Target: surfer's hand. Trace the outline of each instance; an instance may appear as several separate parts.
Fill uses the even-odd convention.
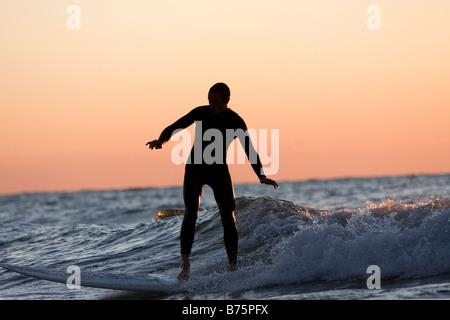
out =
[[[265,178],[267,177],[263,177],[261,178],[260,179],[260,183],[265,184],[272,185],[275,189],[279,188],[279,187],[276,181],[275,181],[271,179]]]
[[[145,145],[149,145],[149,148],[152,149],[160,149],[162,148],[162,144],[160,140],[154,140],[149,142]]]

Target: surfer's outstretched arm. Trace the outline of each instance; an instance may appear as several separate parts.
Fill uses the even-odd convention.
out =
[[[161,149],[163,144],[170,140],[171,137],[174,132],[179,129],[184,129],[193,124],[199,109],[200,108],[195,108],[171,125],[165,128],[158,139],[149,142],[145,145],[148,145],[150,149]]]
[[[272,185],[275,189],[280,188],[276,181],[268,178],[264,175],[264,172],[260,158],[252,143],[245,123],[243,123],[242,127],[245,132],[245,134],[243,137],[239,135],[238,137],[250,163],[255,173],[259,177],[260,183],[265,184]]]

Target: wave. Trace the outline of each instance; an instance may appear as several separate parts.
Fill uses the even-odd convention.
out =
[[[230,290],[239,290],[265,286],[283,285],[316,281],[359,281],[368,277],[367,267],[374,264],[380,267],[382,279],[409,279],[430,277],[450,272],[450,234],[449,230],[450,208],[450,200],[436,198],[424,203],[404,203],[391,200],[377,204],[367,202],[364,208],[333,211],[310,208],[287,201],[278,200],[267,197],[259,198],[242,197],[237,199],[236,217],[240,236],[239,243],[239,259],[240,269],[235,275],[223,274],[223,285]],[[217,265],[208,266],[209,262],[200,263],[198,270],[204,276],[217,275]],[[212,230],[200,230],[200,238],[207,239],[211,234],[204,234]],[[213,229],[220,229],[218,225]]]
[[[368,265],[376,265],[380,267],[382,279],[418,279],[448,274],[450,270],[450,199],[435,198],[425,202],[398,202],[391,200],[379,203],[367,202],[363,208],[331,211],[307,207],[288,201],[264,197],[237,197],[235,211],[239,237],[238,270],[234,272],[227,272],[227,261],[223,241],[222,227],[218,210],[209,208],[200,210],[191,260],[192,292],[240,292],[261,288],[285,286],[309,283],[349,282],[360,281],[365,286]],[[0,242],[0,248],[5,262],[56,268],[64,268],[71,264],[76,264],[91,271],[167,273],[175,276],[179,270],[179,234],[182,218],[182,210],[176,209],[160,210],[146,221],[133,225],[121,225],[113,223],[97,224],[40,225],[32,223],[20,224],[4,224],[2,231],[4,236]],[[122,209],[123,216],[128,218],[129,214]]]

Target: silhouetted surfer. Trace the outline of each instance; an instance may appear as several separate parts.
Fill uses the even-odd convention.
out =
[[[189,258],[194,238],[196,221],[203,188],[205,184],[211,187],[220,212],[224,233],[225,248],[227,252],[230,270],[234,272],[236,268],[238,241],[238,235],[234,216],[235,202],[233,186],[226,161],[226,150],[233,140],[238,137],[255,172],[261,183],[271,185],[278,189],[278,184],[273,180],[267,178],[264,174],[259,156],[253,148],[250,140],[244,120],[235,112],[228,108],[228,103],[230,99],[230,91],[227,85],[223,83],[218,83],[210,88],[208,96],[209,105],[195,108],[171,125],[163,130],[159,138],[147,143],[150,149],[161,149],[163,144],[169,140],[176,130],[183,129],[195,123],[199,125],[196,129],[195,140],[185,168],[185,172],[183,188],[183,194],[185,209],[180,235],[182,262],[182,269],[178,277],[184,280],[189,278],[190,267]],[[220,132],[222,139],[210,139],[206,142],[203,138],[208,130],[216,135]],[[217,141],[222,141],[221,148],[214,148],[213,152],[208,153],[213,145],[217,146]],[[230,132],[235,134],[230,137]]]

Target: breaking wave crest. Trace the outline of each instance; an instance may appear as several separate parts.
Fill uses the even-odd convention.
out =
[[[450,234],[449,230],[450,208],[450,200],[437,198],[424,203],[404,203],[391,200],[378,204],[367,202],[365,207],[354,210],[347,209],[336,211],[321,210],[298,205],[294,203],[265,197],[261,198],[252,198],[242,197],[237,199],[236,215],[240,237],[239,244],[239,259],[241,268],[235,275],[224,274],[223,285],[238,290],[271,285],[282,285],[315,281],[332,281],[339,280],[356,281],[367,278],[366,268],[371,265],[379,265],[382,278],[408,279],[429,277],[450,272]],[[218,276],[209,262],[200,263],[198,270],[206,276],[212,273]],[[201,229],[199,239],[209,239],[205,233],[212,230]],[[220,219],[214,219],[218,224],[213,229],[216,234],[220,228]]]

